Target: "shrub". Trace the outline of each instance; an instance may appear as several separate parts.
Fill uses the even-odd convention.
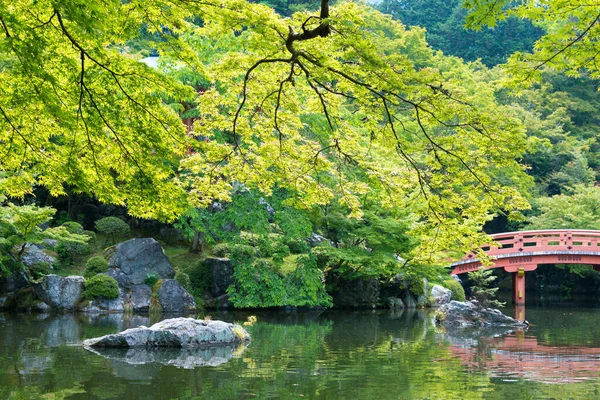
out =
[[[216,244],[212,249],[213,254],[218,257],[229,257],[231,254],[231,248],[229,244],[224,242],[222,243]]]
[[[66,228],[67,231],[74,234],[83,234],[84,230],[82,225],[76,222],[72,221],[66,221],[68,222],[64,222],[61,226]]]
[[[175,275],[175,279],[181,284],[181,286],[189,292],[191,291],[191,282],[190,277],[187,273],[183,272],[177,271]]]
[[[122,220],[116,217],[105,217],[95,222],[95,226],[98,231],[104,234],[114,242],[117,238],[129,234],[130,228],[128,224]]]
[[[114,278],[106,275],[99,274],[85,280],[84,287],[83,296],[88,299],[102,298],[109,299],[113,299],[118,298],[119,294],[118,284]]]
[[[87,230],[85,230],[81,233],[84,235],[89,237],[90,238],[90,242],[96,240],[96,236],[97,236],[95,232]]]
[[[291,253],[294,254],[298,254],[307,253],[310,251],[310,247],[306,241],[301,239],[296,239],[298,240],[290,240],[286,242],[286,244],[289,248]]]
[[[81,257],[85,255],[89,254],[90,250],[88,245],[86,243],[72,242],[62,242],[56,247],[56,251],[60,260],[62,265],[72,265]]]
[[[151,273],[152,274],[148,274],[144,282],[151,288],[155,286],[159,279],[158,275]]]
[[[108,272],[109,266],[108,261],[104,257],[100,256],[94,256],[87,260],[85,267],[84,276],[88,278],[100,273]]]
[[[461,284],[457,281],[453,279],[448,279],[443,282],[443,286],[451,291],[452,294],[451,297],[452,300],[461,301],[465,301],[466,297],[464,289]]]
[[[271,251],[271,255],[275,261],[280,262],[291,253],[290,248],[286,245],[280,242],[277,242],[272,244]]]
[[[28,268],[29,272],[29,273],[33,279],[38,279],[45,275],[47,275],[51,273],[52,272],[52,268],[50,264],[44,262],[40,262],[33,265]]]
[[[238,259],[245,259],[254,258],[256,254],[254,247],[247,245],[237,244],[232,247],[231,250],[232,257]]]
[[[412,294],[417,297],[424,294],[425,290],[425,283],[423,278],[417,277],[418,278],[413,278],[410,283],[409,289]]]

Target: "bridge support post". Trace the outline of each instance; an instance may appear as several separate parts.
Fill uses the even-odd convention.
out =
[[[518,268],[517,272],[513,274],[513,303],[517,305],[525,305],[525,272],[524,268]]]

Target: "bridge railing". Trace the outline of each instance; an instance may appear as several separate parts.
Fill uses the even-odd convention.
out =
[[[512,232],[490,235],[498,245],[484,246],[482,249],[491,257],[499,255],[524,252],[557,251],[587,251],[600,252],[600,231],[592,230],[535,230],[533,231],[526,231]],[[463,260],[469,260],[474,258],[476,254],[470,254]]]

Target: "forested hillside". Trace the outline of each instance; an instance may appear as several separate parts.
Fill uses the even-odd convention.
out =
[[[374,7],[354,2],[303,2],[230,0],[223,2],[152,1],[63,3],[18,1],[1,3],[0,92],[0,268],[4,275],[23,270],[30,280],[50,272],[83,273],[85,262],[119,240],[137,236],[154,236],[161,240],[177,269],[179,279],[199,299],[203,299],[211,283],[205,260],[214,256],[230,258],[234,266],[228,299],[235,307],[332,306],[358,287],[377,288],[376,299],[356,301],[357,306],[381,302],[389,285],[421,295],[423,278],[444,285],[448,262],[486,243],[486,231],[566,227],[600,229],[600,100],[596,66],[598,22],[582,5],[560,14],[502,2],[468,2],[428,0],[385,0]],[[29,269],[20,261],[28,243],[43,244],[45,239],[58,240],[57,263]],[[132,229],[110,230],[97,221],[116,216]],[[140,61],[146,56],[159,56],[154,67]]]

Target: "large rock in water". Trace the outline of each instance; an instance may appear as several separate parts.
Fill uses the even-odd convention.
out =
[[[33,289],[38,298],[48,305],[55,309],[68,310],[75,310],[77,306],[84,288],[84,278],[80,276],[73,276],[63,277],[51,274],[42,277],[39,281],[33,284]]]
[[[433,306],[440,306],[449,303],[451,300],[452,293],[450,290],[439,285],[434,285],[431,290],[431,295],[433,298],[434,302]]]
[[[446,326],[463,327],[526,327],[529,325],[525,322],[521,322],[504,314],[500,310],[482,307],[475,301],[466,301],[464,302],[452,301],[440,307],[436,316],[436,321]]]
[[[110,268],[108,274],[117,280],[119,286],[128,288],[134,285],[143,284],[147,277],[152,274],[156,275],[160,279],[170,279],[174,278],[175,273],[168,259],[159,243],[155,240],[151,238],[145,238],[141,239],[133,239],[120,243],[115,246],[115,251],[109,261]]]
[[[207,321],[190,318],[176,318],[164,320],[149,327],[140,327],[126,330],[120,333],[108,335],[98,338],[84,340],[84,346],[106,348],[151,347],[169,347],[182,348],[246,342],[250,340],[250,336],[246,330],[240,326],[220,321]]]

